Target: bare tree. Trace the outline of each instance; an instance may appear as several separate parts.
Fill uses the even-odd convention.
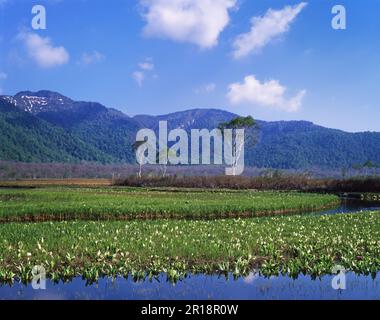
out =
[[[132,146],[133,150],[136,154],[136,158],[137,162],[139,165],[139,169],[137,174],[140,180],[142,177],[142,173],[143,163],[144,153],[142,152],[138,152],[140,146],[147,142],[145,141],[136,141]]]

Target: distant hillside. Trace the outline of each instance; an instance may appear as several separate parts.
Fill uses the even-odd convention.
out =
[[[230,121],[238,116],[238,115],[225,111],[216,109],[193,109],[185,111],[173,113],[166,115],[157,116],[139,115],[135,116],[133,119],[139,123],[143,127],[149,128],[154,130],[158,129],[159,121],[167,121],[169,129],[181,128],[189,131],[192,129],[208,128],[211,129],[216,128],[222,122]]]
[[[135,139],[135,135],[139,128],[136,122],[124,114],[116,110],[107,108],[99,103],[74,101],[57,93],[46,91],[40,91],[35,93],[29,92],[22,92],[12,97],[5,98],[21,110],[26,111],[45,121],[70,133],[89,145],[108,155],[116,161],[125,162],[133,162],[134,155],[131,146]]]
[[[169,129],[182,128],[188,131],[198,128],[216,128],[220,123],[236,118],[236,114],[216,109],[196,109],[159,116],[139,115],[132,118],[118,111],[93,102],[77,102],[58,93],[48,91],[32,92],[25,91],[13,96],[0,96],[0,131],[1,135],[0,160],[12,160],[30,162],[63,162],[90,161],[108,163],[134,163],[134,155],[132,147],[137,131],[142,128],[157,130],[159,120],[168,120]],[[256,146],[246,152],[246,164],[251,166],[286,169],[331,168],[338,169],[369,161],[380,163],[380,133],[350,133],[322,127],[306,121],[286,121],[272,122],[258,121],[260,128],[259,142]]]
[[[27,112],[17,109],[12,104],[0,99],[0,159],[29,162],[67,162],[94,161],[106,163],[114,160],[112,157],[98,150],[91,145],[87,144],[77,137],[64,130],[34,116]]]
[[[336,168],[351,167],[355,164],[361,163],[362,164],[369,160],[380,164],[380,133],[349,133],[334,129],[330,129],[315,125],[309,122],[295,121],[288,122],[271,122],[261,123],[261,130],[260,141],[255,150],[249,153],[249,163],[262,167],[270,167],[286,169],[291,168],[309,168],[313,167],[328,168]]]

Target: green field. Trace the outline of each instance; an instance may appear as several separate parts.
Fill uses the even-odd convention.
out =
[[[207,219],[233,217],[250,217],[311,211],[333,206],[340,201],[336,196],[293,192],[266,192],[244,191],[230,191],[226,190],[216,191],[171,189],[173,190],[157,189],[117,188],[82,188],[53,187],[49,188],[23,189],[0,189],[0,222],[24,221],[101,220],[118,220],[166,218]]]
[[[152,221],[74,222],[51,222],[28,224],[13,223],[0,225],[0,281],[9,281],[16,275],[26,281],[30,279],[32,265],[43,265],[52,279],[67,279],[79,275],[89,280],[95,280],[101,276],[130,275],[135,278],[153,277],[160,272],[166,272],[170,280],[176,280],[187,272],[224,273],[231,272],[236,276],[246,274],[254,268],[259,268],[263,274],[268,275],[281,272],[296,275],[301,272],[314,275],[330,273],[334,264],[339,264],[351,270],[362,273],[375,272],[380,269],[380,212],[327,216],[285,216],[242,219],[221,219],[213,221],[160,220]]]
[[[294,192],[272,192],[215,190],[155,189],[108,187],[66,187],[52,186],[27,189],[0,189],[0,283],[17,279],[30,282],[33,265],[43,265],[52,280],[69,279],[78,275],[92,282],[103,276],[131,276],[136,279],[154,277],[164,271],[170,280],[176,280],[188,273],[232,273],[236,276],[244,275],[257,268],[265,275],[285,273],[295,276],[300,273],[315,275],[330,273],[334,265],[339,264],[351,270],[362,273],[373,273],[380,269],[380,212],[324,216],[301,214],[338,204],[337,196]]]

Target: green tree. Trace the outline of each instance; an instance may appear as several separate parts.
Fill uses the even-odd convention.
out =
[[[233,175],[235,175],[238,164],[239,159],[244,156],[244,149],[247,145],[251,149],[257,143],[258,137],[258,131],[259,127],[255,120],[250,116],[245,117],[239,117],[235,118],[228,122],[222,122],[218,127],[223,134],[226,129],[232,129],[232,144],[233,162],[232,166],[233,170]],[[237,129],[244,129],[244,141],[238,141],[237,136]]]

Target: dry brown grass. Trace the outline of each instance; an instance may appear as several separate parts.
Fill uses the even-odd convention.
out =
[[[97,187],[112,186],[112,179],[34,179],[32,180],[24,180],[4,181],[0,181],[0,187],[39,187],[60,186],[66,186],[89,187]]]
[[[188,188],[215,189],[235,189],[278,190],[288,191],[295,190],[309,192],[319,192],[323,193],[328,192],[336,193],[345,192],[369,192],[376,193],[380,192],[380,178],[375,177],[371,178],[357,178],[341,180],[331,179],[315,179],[304,176],[291,175],[279,177],[249,177],[239,176],[235,177],[227,176],[198,176],[184,177],[178,176],[156,177],[144,177],[140,179],[135,176],[131,176],[125,179],[117,179],[114,184],[118,186],[143,187],[165,187]]]

